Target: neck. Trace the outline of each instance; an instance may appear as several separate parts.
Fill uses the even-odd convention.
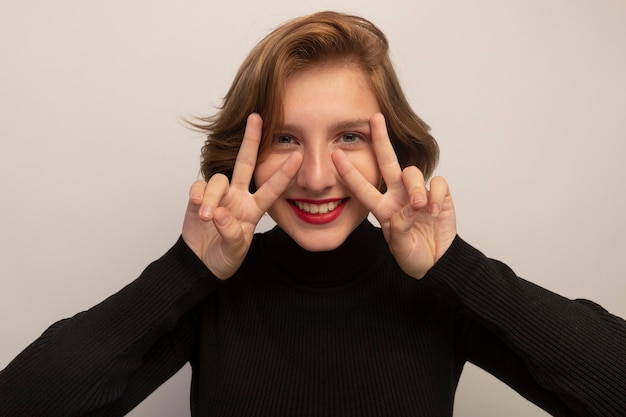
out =
[[[302,248],[288,235],[278,227],[269,232],[266,240],[265,251],[268,258],[288,280],[302,287],[323,289],[324,288],[336,288],[350,283],[362,276],[378,259],[382,252],[384,241],[379,229],[372,225],[368,220],[364,220],[347,238],[339,247],[331,251],[319,252],[310,252]]]

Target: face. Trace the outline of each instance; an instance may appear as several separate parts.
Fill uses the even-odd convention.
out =
[[[377,186],[380,180],[380,174],[371,142],[369,118],[381,109],[363,71],[354,66],[340,65],[320,65],[296,73],[288,79],[283,99],[284,107],[284,123],[273,137],[271,146],[258,164],[254,176],[256,184],[260,186],[272,176],[292,152],[300,152],[304,155],[302,165],[288,188],[268,211],[273,220],[302,247],[310,251],[327,251],[337,248],[368,214],[368,210],[354,197],[338,173],[330,155],[337,149],[343,150],[356,168],[371,184]]]

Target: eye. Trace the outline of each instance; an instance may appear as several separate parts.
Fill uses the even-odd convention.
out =
[[[281,135],[277,135],[275,139],[276,143],[280,145],[289,145],[295,143],[295,139],[291,136],[282,134]]]
[[[353,133],[347,133],[341,136],[344,142],[354,142],[358,140],[359,139],[357,135]]]
[[[352,132],[348,132],[340,135],[338,142],[346,144],[352,144],[362,142],[366,140],[366,139],[363,135],[356,133]]]

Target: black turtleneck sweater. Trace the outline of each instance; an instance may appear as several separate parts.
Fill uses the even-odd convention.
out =
[[[148,267],[136,281],[93,308],[52,326],[0,373],[0,416],[115,416],[125,414],[189,361],[193,368],[191,406],[193,416],[452,416],[454,394],[464,363],[469,360],[497,376],[532,401],[556,416],[626,416],[626,323],[589,301],[570,301],[519,278],[502,263],[487,258],[457,237],[447,253],[420,282],[403,274],[391,255],[379,229],[364,221],[339,249],[315,254],[302,249],[279,228],[255,236],[247,258],[235,275],[226,281],[218,281],[180,239],[169,252]]]

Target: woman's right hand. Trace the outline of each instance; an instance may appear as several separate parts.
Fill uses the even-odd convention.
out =
[[[250,246],[256,226],[264,214],[282,194],[297,172],[302,162],[302,153],[294,152],[289,156],[278,171],[253,194],[248,191],[256,165],[262,129],[262,118],[257,114],[251,114],[248,118],[243,139],[235,163],[231,183],[224,174],[217,174],[211,177],[208,182],[197,181],[192,185],[189,196],[189,201],[184,221],[182,235],[184,241],[205,264],[217,278],[226,279],[233,275],[242,263]]]

